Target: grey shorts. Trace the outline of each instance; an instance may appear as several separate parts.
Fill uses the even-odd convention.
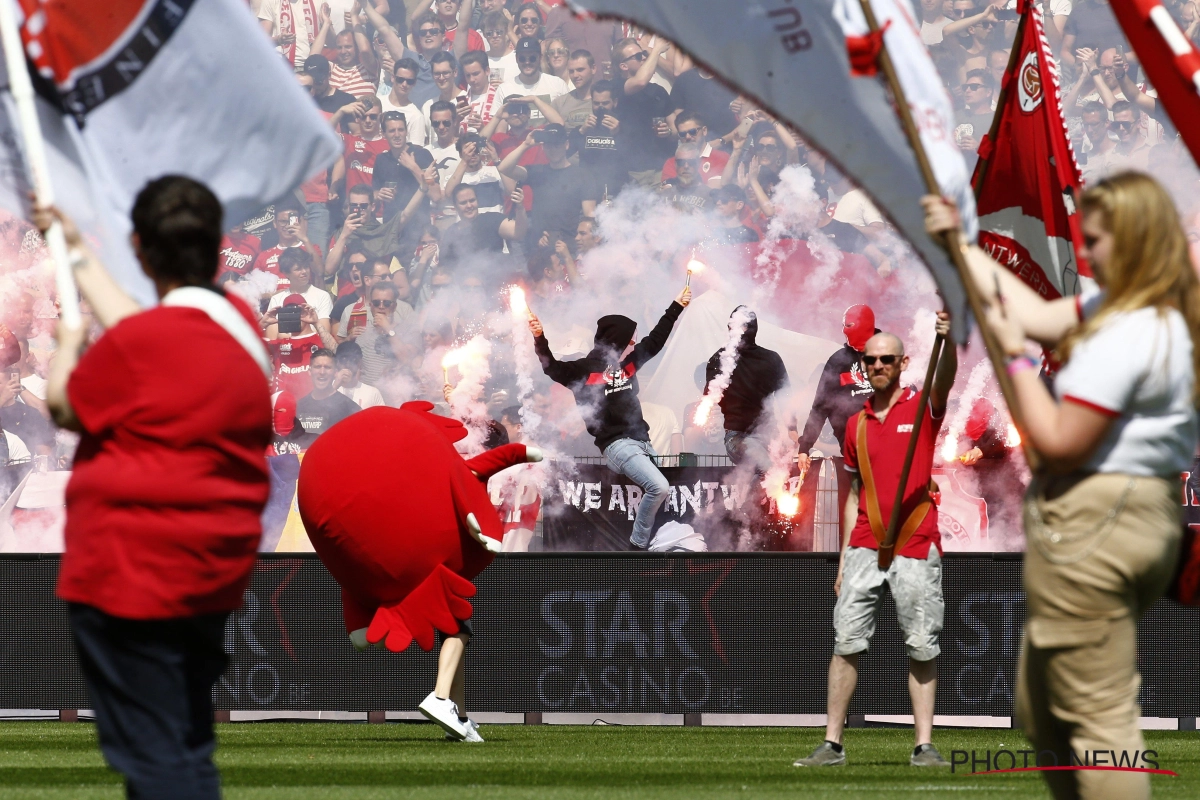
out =
[[[932,543],[926,560],[896,556],[886,573],[878,570],[876,549],[848,547],[845,554],[841,590],[834,610],[835,654],[844,656],[866,651],[874,632],[885,581],[890,588],[909,656],[916,661],[928,661],[940,654],[938,638],[943,626],[944,604],[941,583],[941,557]]]

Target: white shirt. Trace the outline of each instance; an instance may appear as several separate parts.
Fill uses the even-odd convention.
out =
[[[932,23],[922,21],[920,32],[923,43],[929,46],[940,44],[943,40],[943,28],[952,21],[947,18],[944,17]]]
[[[315,286],[310,286],[305,292],[301,293],[308,305],[315,309],[318,319],[329,320],[332,310],[332,299],[328,292]],[[296,292],[282,291],[272,296],[268,306],[268,311],[282,306],[285,299]]]
[[[435,167],[438,169],[441,187],[444,188],[457,167],[460,157],[456,144],[441,148],[432,143],[426,148],[433,157]]]
[[[1113,418],[1113,425],[1085,468],[1098,472],[1161,477],[1177,480],[1180,473],[1190,468],[1197,443],[1197,417],[1193,402],[1194,375],[1192,359],[1193,345],[1183,315],[1171,308],[1162,317],[1154,307],[1113,314],[1100,329],[1074,347],[1068,362],[1057,374],[1054,389],[1061,400],[1078,403]],[[1103,294],[1095,293],[1080,303],[1085,318],[1097,313]]]
[[[539,96],[548,103],[560,96],[569,92],[570,88],[562,79],[547,73],[542,73],[538,80],[532,85],[527,85],[520,80],[519,71],[513,80],[508,80],[501,84],[498,93],[502,102],[513,96]],[[546,121],[538,106],[529,104],[531,122],[536,126]]]
[[[519,73],[515,50],[503,56],[498,58],[489,57],[490,80],[497,83],[503,83],[506,79],[510,79]]]
[[[424,115],[415,103],[410,102],[403,106],[396,106],[388,95],[380,98],[383,113],[391,111],[398,111],[404,114],[407,125],[407,142],[417,146],[423,146],[427,143],[428,131]]]
[[[468,89],[467,96],[470,107],[470,112],[479,116],[485,125],[500,109],[502,104],[498,86],[489,85],[482,93],[475,94]],[[478,129],[472,131],[477,133]]]
[[[46,401],[48,381],[35,373],[21,379],[21,385],[28,391],[40,400]]]
[[[860,227],[865,227],[873,223],[884,221],[882,216],[861,189],[852,189],[839,200],[832,219]]]
[[[677,418],[671,409],[662,405],[646,402],[642,402],[643,417],[648,426],[651,444],[658,455],[674,455],[674,450],[672,440],[673,435],[681,432]]]
[[[496,184],[499,190],[499,196],[502,201],[498,204],[484,204],[488,195],[485,194],[484,201],[479,204],[479,213],[492,212],[502,213],[504,209],[503,201],[504,193],[504,185],[500,174],[496,165],[484,165],[474,172],[465,171],[459,183],[477,187],[482,184]],[[491,192],[492,197],[496,196],[496,192]],[[477,198],[479,193],[477,188]]]
[[[382,395],[376,387],[365,384],[360,381],[356,387],[340,387],[338,391],[351,399],[363,409],[385,405]]]
[[[258,19],[272,22],[271,37],[280,35],[280,15],[281,3],[289,2],[295,33],[295,50],[294,63],[297,68],[301,67],[310,53],[310,40],[316,37],[317,29],[307,24],[304,12],[304,4],[295,0],[262,0],[258,13]],[[279,46],[275,49],[282,54],[286,52],[285,46]],[[314,8],[319,9],[321,4],[314,0]],[[320,25],[319,17],[313,21],[316,26]]]

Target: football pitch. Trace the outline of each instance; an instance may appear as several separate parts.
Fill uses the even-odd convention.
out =
[[[829,797],[906,798],[1049,798],[1038,773],[971,775],[960,766],[956,772],[908,767],[912,732],[901,729],[868,729],[847,731],[848,766],[817,769],[792,768],[794,758],[807,754],[821,739],[820,729],[485,725],[480,730],[487,743],[470,745],[443,741],[443,733],[431,724],[241,723],[218,725],[218,758],[227,798],[298,800],[302,798],[657,798],[802,797],[806,800]],[[85,723],[0,722],[0,798],[70,798],[78,800],[123,797],[120,778],[105,767],[96,746],[93,726]],[[1147,747],[1157,750],[1160,768],[1179,772],[1179,777],[1152,776],[1153,794],[1159,798],[1200,797],[1200,733],[1147,731]],[[935,743],[948,759],[953,751],[1020,750],[1028,746],[1017,732],[997,729],[935,730]]]

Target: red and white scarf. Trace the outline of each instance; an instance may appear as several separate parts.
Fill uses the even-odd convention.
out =
[[[288,49],[287,55],[289,63],[295,64],[297,34],[291,6],[291,0],[280,0],[279,26],[281,35],[294,34],[296,38]],[[297,0],[302,6],[302,11],[306,25],[305,37],[307,42],[310,46],[315,39],[315,33],[318,29],[316,8],[313,0]]]

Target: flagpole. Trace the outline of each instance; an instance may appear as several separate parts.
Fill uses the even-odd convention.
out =
[[[29,75],[15,11],[15,0],[0,0],[0,44],[3,48],[10,86],[16,107],[24,154],[37,205],[41,207],[50,207],[55,202],[32,82]],[[61,320],[69,329],[77,329],[82,325],[77,288],[71,270],[70,259],[61,223],[55,220],[44,235],[55,267],[55,277]]]
[[[1019,20],[1005,73],[1009,79],[1007,83],[1003,82],[998,94],[996,108],[987,136],[988,141],[994,145],[1005,107],[1012,80],[1020,80],[1020,76],[1015,73],[1016,66],[1021,53],[1021,47],[1027,21],[1034,11],[1030,0],[1019,0],[1019,5],[1025,8]],[[979,189],[983,184],[990,159],[980,156],[973,180],[973,188],[977,201]]]
[[[955,229],[946,233],[940,242],[957,270],[965,291],[971,311],[976,319],[987,353],[995,371],[1002,394],[1014,423],[1020,433],[1025,457],[1031,470],[1036,471],[1040,465],[1040,457],[1032,448],[1026,435],[1023,417],[1015,397],[1015,388],[1007,371],[1001,347],[994,333],[986,323],[983,300],[966,263],[966,247],[960,230]],[[906,136],[913,150],[927,190],[931,194],[941,196],[941,191],[908,104],[906,95],[889,54],[885,41],[881,41],[878,63],[892,92],[896,109]],[[891,520],[880,551],[882,563],[884,548],[893,549],[897,533],[898,517],[897,509],[902,504],[911,462],[907,462],[901,474]],[[859,0],[871,34],[881,35],[879,24],[869,0]],[[923,391],[917,417],[923,417],[928,400],[928,393]]]

